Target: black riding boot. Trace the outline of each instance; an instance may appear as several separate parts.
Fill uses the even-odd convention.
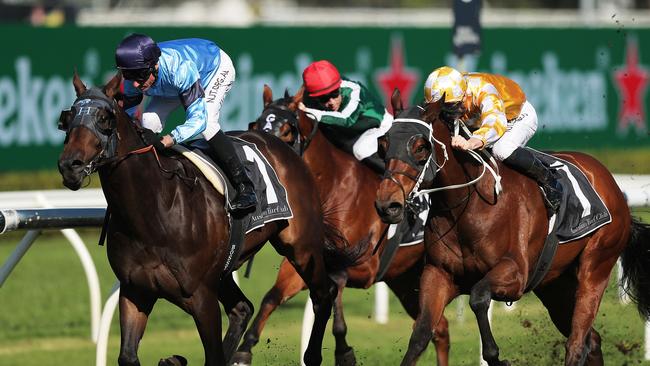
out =
[[[385,161],[379,157],[377,153],[376,152],[360,161],[362,162],[362,163],[369,167],[380,175],[383,175],[385,171]]]
[[[532,152],[524,148],[518,148],[507,158],[503,162],[512,168],[534,179],[542,188],[544,192],[546,206],[554,213],[557,211],[561,204],[563,188],[557,179],[555,173],[534,156]]]
[[[254,208],[257,203],[257,199],[254,187],[240,159],[235,152],[232,141],[220,130],[217,134],[208,141],[210,148],[210,157],[222,168],[237,191],[237,195],[234,200],[231,200],[231,207],[233,211],[246,211]]]

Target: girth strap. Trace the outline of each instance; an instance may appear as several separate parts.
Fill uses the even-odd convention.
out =
[[[541,282],[550,269],[554,257],[559,243],[556,233],[557,225],[556,215],[553,215],[549,224],[551,228],[539,256],[534,270],[529,278],[525,291],[526,292],[534,290]]]

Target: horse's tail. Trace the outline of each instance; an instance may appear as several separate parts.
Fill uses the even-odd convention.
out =
[[[626,247],[621,257],[623,270],[622,282],[626,293],[636,303],[640,315],[646,319],[650,319],[650,225],[641,222],[637,219],[633,218],[630,238]]]
[[[349,267],[354,266],[366,260],[367,260],[368,247],[371,241],[369,237],[352,246],[338,228],[339,224],[335,220],[331,210],[324,213],[325,245],[325,253],[324,257],[328,271],[333,272],[340,270],[344,270]]]

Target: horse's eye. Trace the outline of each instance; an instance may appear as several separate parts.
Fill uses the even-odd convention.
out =
[[[108,116],[102,115],[104,116],[100,116],[97,121],[97,124],[100,129],[107,130],[111,129],[111,121],[112,121]]]

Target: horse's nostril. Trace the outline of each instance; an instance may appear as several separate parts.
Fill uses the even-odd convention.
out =
[[[389,212],[393,212],[393,213],[397,212],[402,209],[402,205],[400,203],[396,202],[391,202],[386,209]]]
[[[70,167],[74,169],[77,169],[84,166],[85,165],[83,161],[79,160],[74,160],[70,163]]]

